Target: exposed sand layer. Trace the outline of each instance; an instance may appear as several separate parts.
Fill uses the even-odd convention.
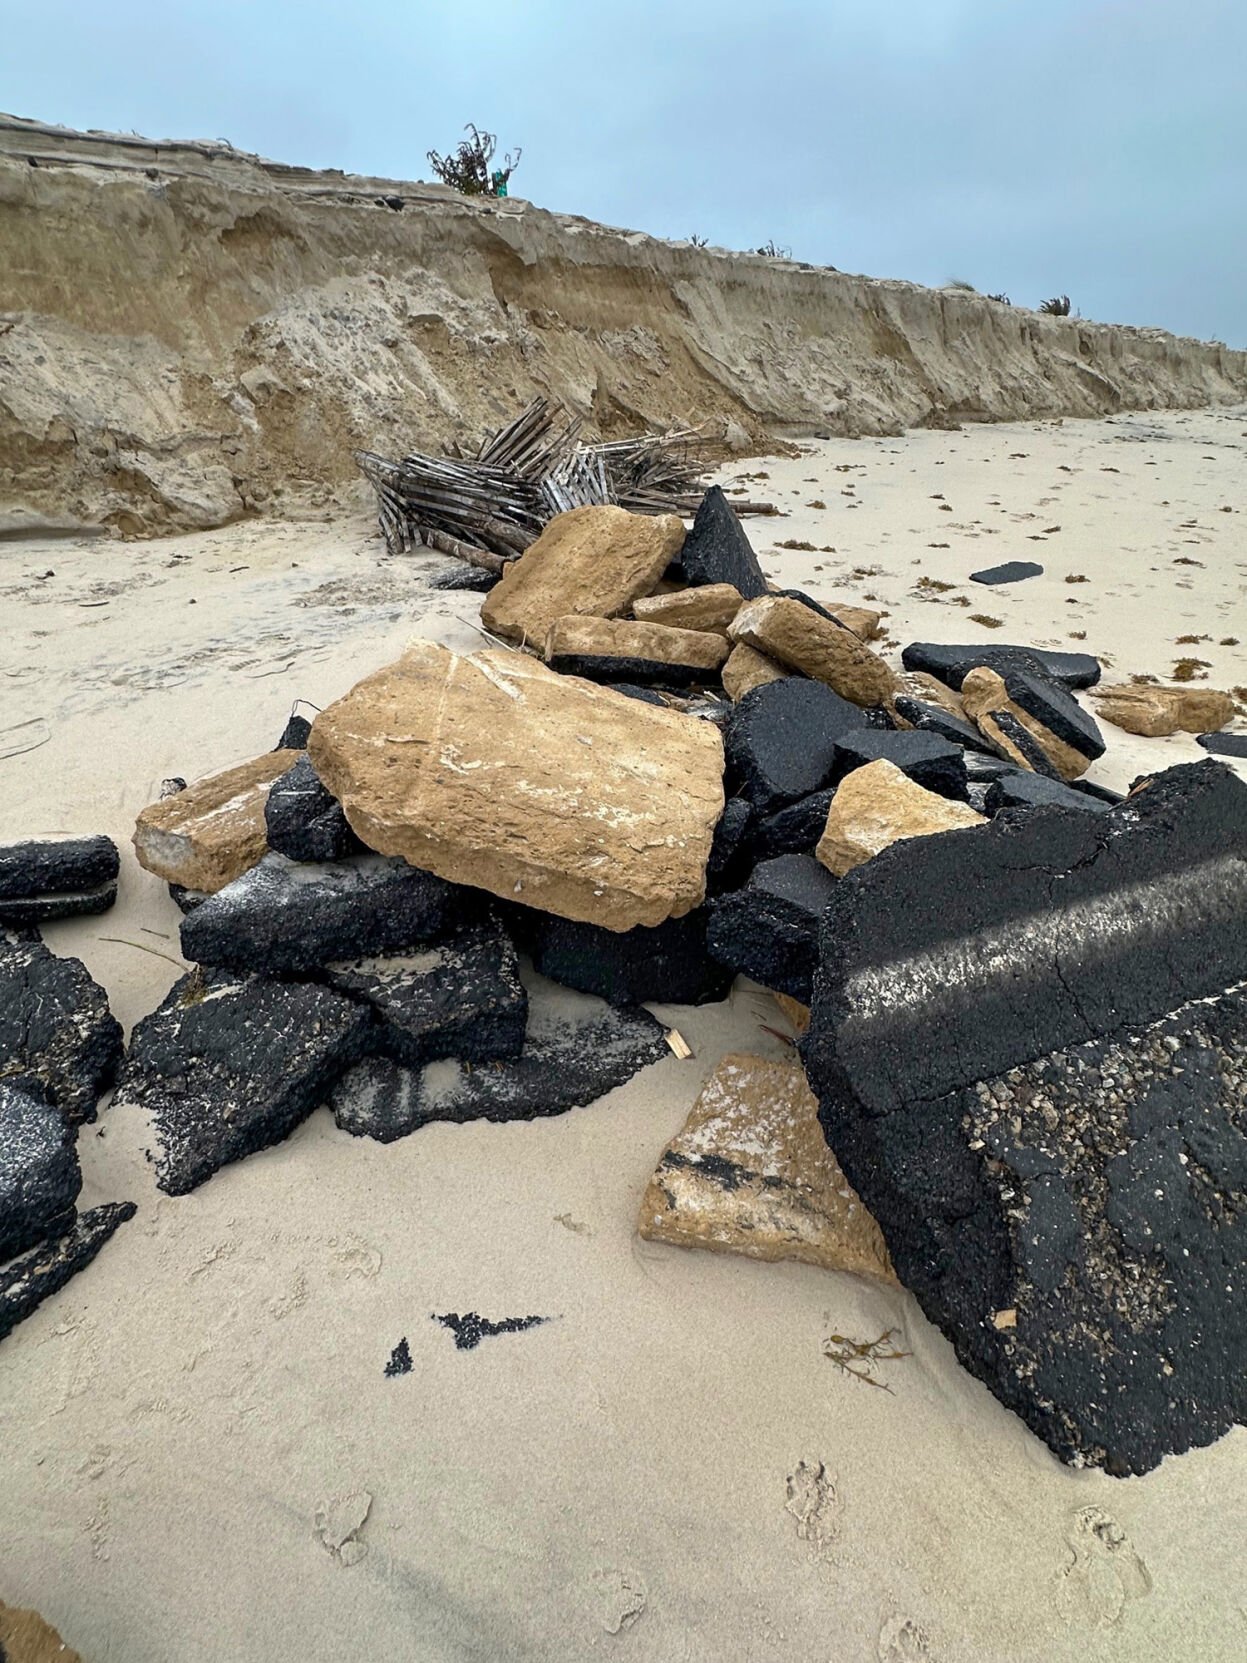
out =
[[[217,144],[157,143],[127,136],[80,134],[0,116],[0,526],[72,529],[103,524],[136,534],[215,525],[358,488],[351,451],[360,446],[392,453],[478,439],[537,394],[554,394],[604,436],[713,419],[730,445],[758,449],[765,433],[882,434],[918,425],[1203,404],[1247,395],[1247,354],[1154,331],[1049,317],[954,290],[934,290],[614,230],[522,202],[470,201],[442,188],[279,166]]]
[[[660,1663],[707,1658],[864,1663],[1108,1663],[1243,1656],[1242,1543],[1247,1537],[1247,1432],[1239,1430],[1136,1481],[1065,1469],[964,1370],[906,1293],[844,1275],[640,1243],[633,1231],[644,1186],[711,1068],[734,1049],[782,1055],[771,997],[741,985],[726,1005],[667,1011],[696,1054],[659,1063],[592,1108],[532,1124],[431,1126],[387,1147],[348,1137],[320,1109],[292,1138],[174,1201],[155,1192],[143,1117],[107,1109],[81,1139],[85,1205],[132,1197],[140,1210],[92,1266],[0,1346],[4,1479],[0,1524],[0,1599],[37,1607],[91,1663],[206,1663],[251,1656],[275,1663],[381,1655],[426,1660],[573,1659],[614,1651]],[[0,545],[0,595],[11,649],[0,668],[0,838],[53,830],[108,831],[124,845],[121,900],[108,916],[48,927],[50,944],[83,957],[127,1026],[155,1005],[177,973],[177,911],[124,847],[136,814],[165,775],[203,773],[274,744],[295,696],[324,705],[420,632],[470,650],[479,597],[428,592],[434,556],[388,559],[365,519],[248,526],[128,546],[103,538]],[[891,638],[1081,644],[1113,661],[1112,674],[1165,673],[1184,654],[1208,660],[1210,685],[1247,684],[1247,616],[1247,409],[1099,423],[1030,424],[809,445],[800,457],[751,465],[792,517],[748,524],[770,573],[827,601],[879,598]],[[1105,728],[1110,750],[1091,776],[1113,783],[1202,754],[1189,736],[1150,741]],[[906,1358],[882,1367],[886,1392],[849,1377],[821,1353],[830,1332],[869,1342],[890,1328]],[[461,1351],[433,1312],[556,1318]],[[965,582],[970,571],[1013,556],[1041,560],[1045,576],[996,592]],[[387,1378],[385,1364],[406,1337],[413,1371]],[[836,545],[835,554],[775,548],[787,540]]]

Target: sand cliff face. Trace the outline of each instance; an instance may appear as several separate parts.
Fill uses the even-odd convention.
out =
[[[1045,317],[968,294],[850,276],[794,263],[673,244],[547,212],[517,200],[473,203],[441,188],[282,167],[215,145],[172,144],[72,132],[0,117],[0,529],[108,525],[130,534],[209,525],[328,498],[356,483],[353,448],[393,452],[477,439],[537,393],[555,394],[605,436],[713,418],[738,447],[771,433],[877,434],[912,426],[1210,403],[1247,394],[1247,354],[1162,333]]]

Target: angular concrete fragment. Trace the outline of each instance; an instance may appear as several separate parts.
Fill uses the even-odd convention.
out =
[[[106,994],[77,959],[54,955],[41,941],[0,934],[0,1079],[56,1107],[71,1126],[96,1119],[96,1101],[111,1083],[122,1052],[122,1029],[110,1011]]]
[[[82,1213],[67,1233],[33,1248],[0,1268],[0,1342],[41,1304],[90,1263],[120,1225],[134,1216],[136,1209],[133,1203],[108,1203]]]
[[[644,1239],[745,1255],[768,1262],[789,1259],[823,1268],[877,1276],[896,1282],[880,1230],[844,1177],[823,1138],[813,1097],[799,1062],[736,1054],[725,1057],[705,1084],[683,1128],[664,1150],[641,1204],[637,1228]]]
[[[555,671],[596,681],[628,680],[674,687],[685,687],[715,679],[730,650],[724,635],[624,619],[564,617],[554,622],[547,635],[544,657]]]
[[[342,1130],[388,1143],[432,1121],[515,1120],[560,1114],[576,1106],[587,1106],[633,1077],[642,1067],[670,1056],[662,1026],[646,1012],[613,1010],[594,998],[564,994],[554,1000],[544,993],[533,998],[525,1046],[518,1060],[467,1067],[454,1060],[435,1061],[422,1070],[407,1070],[387,1059],[370,1059],[353,1068],[332,1091],[331,1101],[335,1119]]]
[[[1096,729],[1094,739],[1083,737],[1078,748],[1068,742],[1075,732],[1073,721],[1062,723],[1056,715],[1056,706],[1046,707],[1029,694],[1045,685],[1035,677],[1024,687],[1021,674],[1013,672],[1015,685],[1033,707],[1029,709],[1010,696],[1005,680],[993,670],[978,668],[969,671],[962,682],[961,692],[967,715],[974,720],[981,733],[998,749],[1021,766],[1044,771],[1044,764],[1067,781],[1078,778],[1104,749]],[[1032,712],[1035,707],[1056,718],[1063,731],[1058,735]],[[1062,691],[1050,682],[1046,689],[1055,696]]]
[[[983,817],[964,803],[951,801],[917,785],[888,760],[877,760],[851,772],[836,791],[816,853],[818,860],[832,873],[841,876],[878,855],[880,851],[901,840],[983,825]]]
[[[679,554],[679,567],[689,584],[694,586],[730,584],[746,599],[766,594],[768,585],[755,553],[736,514],[719,486],[713,486],[707,492],[698,508],[691,531],[687,535]]]
[[[859,706],[881,705],[897,690],[894,672],[849,629],[827,620],[797,600],[782,596],[765,596],[743,606],[729,628],[730,639],[749,646],[796,671],[828,685],[841,696]]]
[[[738,701],[755,688],[791,677],[793,673],[762,653],[742,644],[735,644],[722,668],[721,679],[725,690],[732,701]]]
[[[201,969],[178,981],[159,1007],[135,1027],[114,1106],[136,1105],[151,1113],[158,1142],[155,1166],[158,1187],[172,1195],[188,1193],[225,1165],[285,1139],[328,1094],[332,1085],[369,1047],[373,1022],[369,1006],[321,986]]]
[[[861,710],[820,683],[802,678],[788,678],[752,690],[735,705],[725,737],[728,775],[759,814],[766,815],[829,784],[835,771],[837,741],[849,732],[865,728],[867,721]]]
[[[185,958],[216,967],[267,974],[307,972],[354,955],[400,954],[427,942],[465,915],[475,903],[449,884],[396,858],[366,855],[331,863],[297,863],[270,852],[256,867],[185,914],[179,935]]]
[[[268,847],[264,808],[271,785],[294,765],[300,754],[297,750],[282,748],[191,784],[184,789],[148,805],[138,816],[133,842],[139,865],[168,881],[189,889],[213,893],[243,874],[259,861]]]
[[[1083,812],[1108,813],[1110,804],[1086,792],[1028,771],[1010,771],[991,783],[986,789],[985,808],[987,815],[994,815],[1003,809],[1018,807],[1055,806]]]
[[[519,927],[521,941],[539,972],[558,984],[603,998],[619,1008],[650,1002],[697,1005],[725,997],[734,974],[709,955],[706,943],[707,909],[703,907],[652,928],[639,927],[625,932],[610,931],[591,924],[572,922],[531,911]]]
[[[0,927],[26,928],[62,917],[99,914],[111,907],[116,897],[119,856],[115,844],[104,835],[95,836],[34,838],[0,847]]]
[[[527,996],[519,978],[517,957],[509,936],[495,920],[463,929],[405,957],[374,957],[326,966],[323,977],[333,989],[370,1005],[377,1021],[369,1042],[373,1050],[412,1067],[449,1055],[471,1063],[514,1057],[522,1049],[527,1015]]]
[[[845,734],[837,742],[837,771],[842,777],[857,768],[879,760],[888,760],[917,785],[951,799],[965,801],[967,793],[965,754],[960,746],[931,733],[885,731],[863,729]]]
[[[1167,736],[1180,731],[1197,734],[1221,728],[1234,719],[1235,705],[1230,693],[1202,687],[1163,687],[1143,684],[1100,687],[1095,694],[1097,712],[1101,717],[1126,731],[1143,736]]]
[[[728,626],[743,603],[743,596],[732,584],[722,583],[680,590],[638,598],[633,605],[633,615],[639,621],[695,631],[708,631],[726,636]]]
[[[72,1226],[81,1177],[73,1138],[59,1110],[0,1080],[0,1264],[47,1238],[63,1234]]]
[[[760,860],[788,853],[813,853],[823,833],[835,791],[834,787],[807,795],[768,816],[760,822],[750,840],[751,851]]]
[[[707,942],[710,952],[733,971],[743,973],[768,988],[808,1004],[817,959],[819,923],[835,887],[834,879],[809,855],[787,854],[759,863],[742,890],[718,897],[711,903]]]
[[[827,911],[805,1060],[826,1134],[847,1175],[880,1222],[900,1278],[954,1343],[960,1359],[1065,1460],[1118,1473],[1148,1471],[1165,1453],[1207,1442],[1247,1415],[1247,1327],[1240,1290],[1247,1267],[1247,1003],[1239,985],[1247,974],[1247,787],[1215,763],[1169,769],[1103,817],[1043,809],[997,820],[970,840],[927,840],[883,855],[841,882]]]
[[[482,605],[481,618],[486,628],[502,638],[540,648],[555,620],[571,615],[609,617],[624,613],[638,597],[650,593],[685,540],[683,523],[674,515],[644,516],[606,505],[581,507],[554,517],[524,555],[509,565]]]
[[[1091,687],[1100,680],[1101,670],[1098,660],[1088,654],[1052,652],[1023,646],[986,644],[942,645],[931,643],[913,643],[903,649],[902,660],[905,669],[929,673],[951,688],[959,689],[967,673],[977,667],[988,668],[1002,675],[1015,669],[1042,676],[1073,689]]]
[[[269,848],[295,861],[333,861],[362,852],[363,847],[350,828],[341,807],[320,782],[305,751],[290,770],[275,781],[269,792],[265,806],[266,832]]]
[[[398,662],[369,677],[318,716],[309,742],[312,762],[365,844],[447,878],[563,916],[618,929],[657,924],[691,910],[703,899],[707,859],[723,804],[722,742],[714,726],[558,675],[523,655],[494,650],[466,659],[430,643],[418,643]]]

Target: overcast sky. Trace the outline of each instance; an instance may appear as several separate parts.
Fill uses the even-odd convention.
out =
[[[406,178],[431,177],[425,152],[453,148],[469,119],[525,152],[511,190],[544,206],[666,236],[704,235],[713,243],[745,249],[772,239],[802,260],[937,285],[958,277],[1027,305],[1063,291],[1088,318],[1159,326],[1247,348],[1247,0],[641,0],[609,5],[567,0],[211,0],[0,0],[0,109],[49,121],[168,137],[216,137],[284,161]]]

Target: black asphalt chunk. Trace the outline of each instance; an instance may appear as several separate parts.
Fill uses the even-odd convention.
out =
[[[1043,676],[1074,689],[1090,687],[1100,680],[1101,668],[1098,660],[1088,654],[1052,652],[1023,646],[987,644],[943,645],[921,642],[903,648],[902,661],[906,670],[925,671],[958,691],[966,674],[975,667],[986,667],[1004,676],[1012,669]]]
[[[548,1322],[551,1318],[532,1315],[491,1320],[474,1313],[451,1313],[441,1314],[433,1313],[431,1319],[454,1333],[456,1350],[473,1350],[483,1338],[503,1334],[521,1332]]]
[[[274,749],[302,750],[306,748],[311,729],[311,720],[292,713]]]
[[[181,929],[182,952],[187,959],[228,969],[268,974],[306,972],[353,956],[404,953],[429,941],[461,918],[466,921],[478,904],[474,896],[397,858],[367,855],[330,863],[296,863],[270,852],[258,865],[204,901],[184,918]]]
[[[749,842],[756,859],[762,860],[789,853],[812,853],[823,833],[835,792],[832,788],[812,794],[784,807],[762,821]]]
[[[608,681],[605,685],[624,696],[642,702],[666,709],[670,708],[667,700],[651,687],[639,686],[631,683]]]
[[[64,1234],[73,1224],[81,1180],[74,1137],[59,1110],[0,1080],[0,1264],[47,1238]]]
[[[976,727],[946,711],[941,707],[904,694],[897,694],[894,700],[895,711],[917,731],[932,734],[963,747],[968,752],[994,756],[998,754],[985,737]]]
[[[1023,561],[1011,561],[970,574],[970,580],[985,585],[1001,585],[1017,582],[1043,574],[1044,567],[1039,563]]]
[[[991,816],[1005,808],[1044,806],[1062,807],[1082,812],[1106,813],[1111,805],[1088,793],[1080,792],[1061,782],[1022,770],[1015,770],[1003,774],[986,788],[985,811]]]
[[[638,685],[657,688],[684,689],[702,685],[718,683],[718,674],[704,665],[689,665],[616,655],[556,654],[548,659],[548,666],[558,673],[609,685]]]
[[[839,881],[809,854],[787,854],[759,863],[744,888],[711,902],[707,942],[710,952],[732,970],[744,974],[768,988],[808,1003],[818,955],[819,923]]]
[[[1081,707],[1068,691],[1045,676],[1010,669],[1002,678],[1009,697],[1023,712],[1039,722],[1058,739],[1093,761],[1104,754],[1105,746],[1100,730],[1094,719]]]
[[[917,731],[864,731],[847,733],[837,743],[837,776],[842,777],[857,768],[878,760],[888,760],[915,783],[946,798],[965,801],[968,792],[965,754],[961,746],[932,733]]]
[[[1002,736],[1010,742],[1032,770],[1042,776],[1058,782],[1063,777],[1037,739],[1012,711],[1005,709],[989,712],[989,718]]]
[[[369,1007],[316,984],[275,981],[223,971],[198,970],[178,981],[159,1007],[135,1027],[115,1103],[135,1104],[151,1113],[158,1140],[156,1184],[168,1194],[185,1194],[229,1163],[283,1140],[318,1104],[326,1100],[333,1085],[371,1044],[373,1020]]]
[[[377,1017],[371,1048],[411,1067],[448,1056],[475,1063],[518,1056],[524,1041],[528,997],[519,979],[517,954],[509,937],[495,921],[468,927],[406,956],[374,957],[327,965],[323,978],[337,991],[367,1004]]]
[[[106,995],[78,959],[55,955],[39,940],[0,933],[0,1075],[10,1084],[57,1107],[70,1125],[95,1120],[98,1097],[111,1085],[122,1051],[122,1029],[110,1011]]]
[[[174,883],[169,883],[167,886],[170,897],[183,915],[189,914],[209,898],[207,892],[196,891]]]
[[[91,1262],[120,1225],[134,1216],[136,1209],[133,1203],[109,1203],[83,1213],[68,1233],[34,1248],[0,1268],[0,1340],[4,1339],[15,1327]]]
[[[616,1007],[632,1007],[646,1002],[700,1004],[725,998],[734,975],[708,953],[706,943],[707,909],[703,907],[654,927],[639,927],[620,932],[531,911],[521,926],[521,938],[538,971],[556,983],[603,998]]]
[[[867,714],[817,681],[790,677],[752,689],[735,706],[725,734],[728,781],[762,815],[768,815],[784,805],[830,785],[835,771],[837,741],[848,733],[869,727]]]
[[[1197,736],[1196,742],[1211,754],[1236,758],[1247,758],[1247,733],[1212,732]]]
[[[468,1065],[452,1060],[435,1061],[421,1070],[407,1069],[386,1058],[370,1058],[350,1070],[331,1093],[334,1116],[340,1129],[389,1143],[432,1121],[513,1120],[560,1114],[574,1107],[586,1106],[630,1079],[643,1067],[670,1055],[662,1026],[645,1011],[623,1012],[583,996],[570,1010],[565,1002],[574,996],[545,994],[530,1007],[529,1027],[522,1055],[515,1061]]]
[[[389,1377],[395,1377],[411,1373],[413,1366],[408,1339],[404,1336],[394,1348],[384,1368],[384,1376]]]
[[[777,590],[778,594],[784,597],[796,600],[815,612],[823,618],[841,628],[847,627],[823,605],[805,592],[794,588]]]
[[[707,492],[698,508],[692,528],[686,536],[677,564],[690,587],[726,583],[733,585],[746,601],[769,593],[768,584],[739,519],[719,486],[713,486]]]
[[[363,852],[364,847],[349,825],[341,806],[320,781],[308,755],[305,751],[289,771],[274,781],[264,805],[269,847],[293,861],[314,862],[334,861]]]
[[[750,829],[752,821],[752,811],[748,802],[742,797],[729,797],[715,830],[707,867],[707,895],[713,895],[739,886],[747,878],[749,866]]]
[[[430,588],[441,591],[489,592],[499,580],[502,574],[464,564],[443,569],[431,575],[427,580]]]
[[[828,1143],[883,1231],[900,1279],[955,1345],[959,1358],[1065,1460],[1118,1474],[1150,1470],[1166,1453],[1209,1442],[1247,1414],[1247,1049],[1247,790],[1221,765],[1202,763],[1170,769],[1104,816],[1045,808],[998,818],[954,851],[933,837],[888,850],[842,879],[826,911],[804,1060]]]
[[[60,919],[79,916],[96,916],[110,910],[116,901],[117,883],[111,880],[90,890],[41,895],[18,899],[0,900],[0,928],[29,929]]]
[[[0,927],[26,927],[61,917],[98,914],[108,909],[115,902],[119,860],[116,845],[104,835],[86,837],[29,839],[0,847]]]

